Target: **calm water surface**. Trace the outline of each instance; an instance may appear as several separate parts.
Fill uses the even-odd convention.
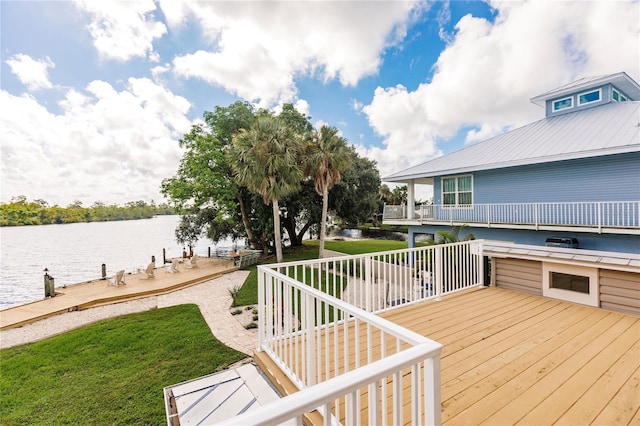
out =
[[[176,242],[174,232],[180,216],[160,216],[150,219],[124,221],[14,227],[1,227],[0,235],[0,309],[44,298],[43,271],[45,267],[54,278],[56,288],[99,278],[101,274],[101,264],[106,263],[107,275],[114,275],[117,270],[123,269],[130,272],[149,263],[154,254],[157,266],[162,266],[162,248],[166,249],[167,257],[181,257],[183,246]],[[214,251],[216,244],[204,238],[193,248],[197,255],[206,256],[209,247]],[[231,247],[232,241],[218,243],[217,247]]]

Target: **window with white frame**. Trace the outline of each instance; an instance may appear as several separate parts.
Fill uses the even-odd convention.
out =
[[[564,264],[559,264],[543,262],[543,294],[544,296],[597,307],[599,306],[599,294],[598,271],[596,268]]]
[[[473,201],[472,175],[465,175],[464,176],[460,176],[445,178],[442,179],[442,195],[443,205],[448,206],[470,206]]]
[[[559,99],[552,102],[552,106],[553,112],[554,112],[570,108],[574,107],[573,106],[573,97],[568,97],[560,99]]]
[[[600,101],[602,97],[602,89],[598,89],[585,92],[577,95],[577,105],[579,106],[596,102]]]
[[[625,102],[627,101],[627,97],[619,91],[618,90],[614,88],[612,91],[612,98],[614,102]]]

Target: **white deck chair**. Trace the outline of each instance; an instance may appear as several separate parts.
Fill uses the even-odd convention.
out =
[[[111,285],[118,286],[121,284],[126,285],[125,278],[125,270],[121,270],[117,272],[115,276],[107,278],[108,285]]]
[[[191,258],[192,259],[186,259],[184,265],[185,268],[196,268],[198,267],[197,263],[198,257],[195,253]]]
[[[151,262],[147,267],[145,270],[140,270],[139,274],[139,278],[142,279],[155,278],[154,271],[155,263]]]
[[[173,259],[171,262],[171,264],[166,268],[166,272],[171,273],[173,273],[180,272],[178,268],[178,261],[177,259]]]

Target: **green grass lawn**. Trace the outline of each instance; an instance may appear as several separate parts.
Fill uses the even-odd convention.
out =
[[[164,387],[212,373],[244,358],[243,354],[225,346],[215,338],[195,305],[181,305],[101,321],[42,341],[0,351],[0,425],[165,425],[164,399],[162,391]],[[407,242],[375,240],[327,241],[325,248],[350,254],[357,254],[406,248]],[[254,265],[238,296],[237,305],[257,304],[257,270]],[[303,247],[285,250],[285,261],[293,261],[318,258],[318,241],[307,241]]]
[[[242,359],[245,355],[225,346],[214,337],[196,305],[181,305],[101,321],[42,341],[0,351],[0,425],[166,425],[164,408],[163,387],[212,373]]]

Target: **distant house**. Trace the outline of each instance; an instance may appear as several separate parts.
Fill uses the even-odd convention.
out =
[[[471,232],[478,238],[508,241],[520,244],[576,247],[593,250],[640,253],[640,101],[640,86],[624,72],[582,79],[534,97],[530,101],[545,108],[545,118],[460,150],[385,177],[384,181],[408,185],[408,206],[385,206],[383,220],[385,224],[409,225],[410,245],[418,234],[431,234],[463,225],[470,227],[461,233]],[[415,206],[416,185],[429,185],[433,187],[433,204]]]

